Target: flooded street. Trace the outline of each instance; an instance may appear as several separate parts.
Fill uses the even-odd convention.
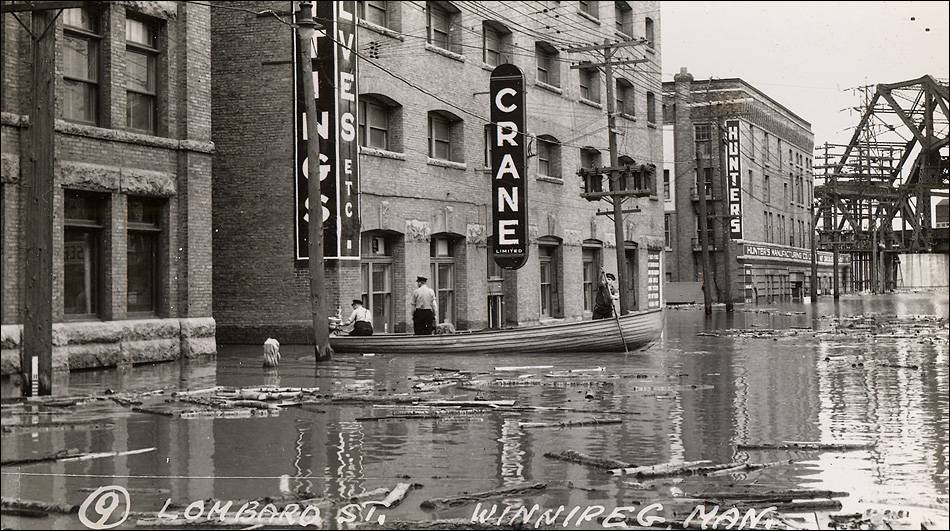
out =
[[[194,501],[211,499],[235,501],[303,493],[339,501],[402,482],[416,484],[399,505],[374,511],[391,522],[472,517],[477,501],[424,509],[421,501],[524,484],[547,484],[529,493],[481,500],[481,509],[519,504],[582,509],[562,528],[601,528],[593,511],[589,522],[577,521],[584,508],[602,505],[606,517],[614,507],[663,504],[651,514],[682,522],[704,493],[734,489],[773,491],[797,489],[843,491],[841,513],[864,512],[871,507],[903,509],[946,526],[948,497],[948,348],[945,322],[936,341],[904,336],[851,340],[814,334],[829,327],[830,317],[869,313],[948,316],[948,295],[944,293],[854,297],[812,305],[792,304],[738,308],[732,316],[718,309],[707,319],[701,309],[667,310],[664,337],[648,350],[632,354],[446,356],[442,357],[342,356],[316,368],[309,347],[283,345],[279,371],[261,369],[261,346],[221,346],[216,359],[62,375],[53,388],[61,395],[101,394],[105,391],[189,390],[218,386],[320,387],[320,394],[345,392],[408,393],[424,378],[455,371],[473,372],[473,382],[417,394],[421,398],[514,400],[515,406],[547,406],[561,410],[463,409],[434,418],[371,419],[405,412],[407,406],[327,403],[281,409],[278,414],[240,418],[176,418],[136,411],[107,400],[66,408],[42,407],[27,413],[4,402],[3,461],[75,448],[86,453],[157,448],[153,451],[110,458],[2,467],[2,497],[79,505],[97,488],[117,484],[129,491],[131,512],[159,512],[169,498],[179,514]],[[759,470],[644,480],[544,456],[568,450],[638,465],[691,461],[773,463]],[[866,443],[868,447],[851,451],[791,450],[738,450],[737,446],[787,441]],[[4,514],[4,528],[84,528],[76,515],[23,518]],[[771,338],[697,336],[700,332],[748,328],[796,330],[796,335]],[[520,423],[580,421],[594,417],[620,419],[620,423],[577,427],[532,427]],[[599,368],[605,372],[574,372],[570,378],[550,377],[553,371]],[[16,390],[4,379],[3,397],[12,398]],[[534,367],[508,371],[497,367]],[[131,516],[122,527],[136,526]]]

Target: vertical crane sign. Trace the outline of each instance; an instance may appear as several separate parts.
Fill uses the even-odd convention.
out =
[[[360,256],[360,192],[357,127],[358,120],[356,1],[316,1],[316,19],[325,29],[315,31],[310,53],[314,79],[320,148],[319,174],[321,181],[321,210],[323,214],[324,259],[358,260]],[[302,95],[302,85],[295,66],[295,134],[296,260],[308,260],[308,210],[310,199],[307,192],[308,167],[315,162],[307,160],[307,132]]]
[[[517,66],[510,64],[501,64],[493,70],[490,79],[490,119],[492,123],[491,145],[492,193],[492,219],[494,238],[493,260],[502,268],[513,270],[521,268],[527,262],[528,252],[527,201],[527,182],[522,177],[526,172],[525,97],[524,75]]]

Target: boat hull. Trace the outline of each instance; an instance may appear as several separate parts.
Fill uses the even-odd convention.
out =
[[[574,322],[561,324],[444,335],[418,336],[410,334],[382,334],[370,336],[331,336],[330,343],[335,352],[346,353],[413,354],[530,353],[585,352],[624,352],[624,343],[619,332],[617,318],[603,320]],[[662,329],[662,309],[656,309],[631,313],[619,319],[627,349],[632,351],[646,346],[658,338]]]

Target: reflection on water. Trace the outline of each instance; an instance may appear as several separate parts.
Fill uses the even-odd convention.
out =
[[[474,371],[487,380],[496,365],[553,365],[558,369],[606,366],[613,387],[597,387],[588,399],[585,386],[488,387],[477,391],[449,387],[439,392],[447,397],[472,399],[477,393],[526,405],[561,406],[601,412],[622,412],[623,424],[571,429],[521,429],[518,422],[581,419],[594,414],[541,412],[487,413],[446,420],[359,421],[355,419],[380,414],[367,405],[288,408],[275,417],[182,420],[136,413],[110,402],[97,402],[75,409],[32,416],[40,424],[66,420],[91,422],[68,429],[15,429],[2,435],[3,459],[70,448],[101,451],[157,447],[154,452],[111,459],[2,468],[3,496],[79,504],[92,488],[116,483],[130,489],[135,511],[159,510],[166,497],[179,504],[210,498],[238,500],[293,492],[343,498],[406,480],[423,485],[389,514],[391,519],[470,517],[475,504],[427,513],[418,508],[420,500],[543,480],[550,486],[539,494],[506,502],[570,507],[597,504],[608,507],[668,500],[674,490],[694,493],[736,483],[772,488],[807,488],[849,491],[844,510],[859,510],[869,503],[945,507],[948,493],[948,347],[945,340],[930,344],[898,338],[848,344],[803,336],[776,340],[695,336],[700,330],[722,328],[822,327],[822,317],[873,312],[948,316],[947,296],[906,295],[850,298],[814,305],[781,305],[773,312],[702,315],[702,311],[667,311],[664,339],[644,353],[624,355],[442,357],[341,357],[315,368],[309,348],[285,346],[280,371],[261,370],[258,346],[222,346],[217,360],[58,375],[60,394],[101,393],[105,388],[136,391],[272,384],[338,390],[362,381],[378,392],[408,392],[412,375],[431,374],[434,366]],[[671,479],[641,486],[594,469],[545,458],[543,453],[567,450],[639,464],[705,459],[718,463],[745,458],[758,462],[793,459],[793,464],[722,478]],[[784,441],[852,441],[875,443],[871,450],[850,452],[736,452],[736,444]],[[33,520],[4,518],[5,527],[81,527],[72,517]],[[30,417],[11,415],[4,409],[3,424],[31,422]],[[4,380],[3,396],[16,391]]]

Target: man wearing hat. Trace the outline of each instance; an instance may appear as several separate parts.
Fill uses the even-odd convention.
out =
[[[602,276],[597,291],[593,311],[592,319],[607,319],[613,316],[613,300],[619,296],[612,284],[616,277],[611,273],[606,273]]]
[[[354,324],[354,329],[348,334],[352,336],[368,336],[373,335],[372,315],[370,311],[364,307],[361,299],[353,299],[352,304],[353,310],[349,318],[343,325]]]
[[[410,301],[413,311],[413,323],[415,335],[432,335],[435,321],[438,310],[438,305],[435,293],[431,288],[426,285],[427,278],[422,276],[418,276],[416,281],[418,286],[411,296]]]

